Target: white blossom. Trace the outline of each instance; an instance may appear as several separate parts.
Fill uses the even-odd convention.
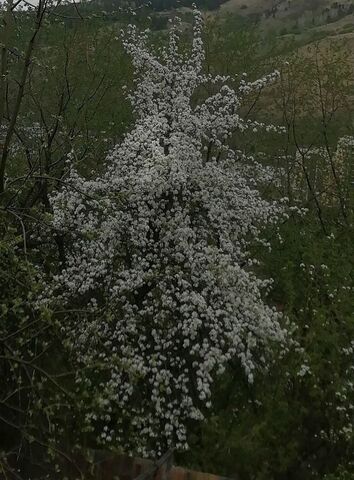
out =
[[[93,412],[87,414],[87,422],[94,429],[102,429],[97,441],[122,445],[145,454],[158,455],[168,446],[185,447],[188,421],[203,419],[203,409],[210,408],[213,382],[231,359],[238,358],[248,379],[252,383],[259,356],[264,354],[270,342],[284,340],[277,311],[262,301],[262,291],[270,286],[271,282],[258,278],[248,266],[256,263],[249,253],[250,243],[260,239],[261,227],[276,222],[283,207],[261,198],[256,185],[269,178],[269,171],[243,153],[231,150],[225,141],[233,132],[272,127],[241,119],[239,109],[245,95],[263,88],[277,78],[278,72],[252,83],[243,78],[237,88],[229,87],[228,77],[214,77],[202,74],[204,52],[201,36],[201,15],[196,11],[192,50],[188,55],[179,51],[178,23],[172,27],[168,46],[155,55],[147,45],[148,37],[131,26],[124,36],[124,45],[132,60],[136,76],[136,86],[130,97],[136,117],[134,128],[107,156],[105,173],[94,180],[85,180],[73,167],[64,188],[52,198],[53,226],[66,237],[66,264],[52,280],[48,295],[70,305],[88,303],[91,313],[69,321],[63,327],[78,364],[88,368],[78,373],[78,384],[90,391],[99,378]],[[193,96],[206,83],[213,83],[215,93],[196,105]]]

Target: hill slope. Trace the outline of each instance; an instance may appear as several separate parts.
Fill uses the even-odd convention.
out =
[[[342,19],[354,12],[354,0],[343,0],[339,3],[332,0],[228,0],[219,8],[223,12],[232,12],[244,16],[251,16],[256,18],[266,26],[273,27],[299,28],[300,29],[311,28],[332,23]]]

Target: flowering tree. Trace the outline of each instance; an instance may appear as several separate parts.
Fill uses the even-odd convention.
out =
[[[205,409],[210,407],[213,379],[222,372],[230,359],[238,358],[250,383],[258,363],[263,362],[269,342],[282,340],[284,336],[279,324],[279,314],[262,301],[262,292],[271,282],[257,277],[250,268],[256,261],[249,253],[250,243],[260,239],[260,227],[276,221],[282,211],[281,205],[262,199],[257,189],[258,184],[269,179],[269,171],[241,152],[231,150],[226,141],[235,131],[256,130],[265,126],[240,117],[239,111],[244,95],[258,91],[277,78],[277,72],[250,84],[243,76],[234,89],[232,79],[202,74],[204,54],[201,36],[201,15],[195,11],[193,43],[190,53],[181,53],[178,47],[178,23],[171,28],[168,46],[161,49],[157,57],[148,46],[147,33],[139,33],[131,26],[124,37],[124,44],[133,61],[136,77],[136,88],[130,98],[136,117],[134,128],[107,157],[105,173],[93,180],[83,179],[72,166],[64,188],[52,198],[54,227],[66,238],[65,264],[51,282],[50,295],[74,309],[87,304],[86,311],[67,319],[63,329],[76,360],[83,368],[77,375],[78,388],[87,393],[87,429],[98,433],[99,442],[136,450],[144,454],[159,455],[167,446],[186,447],[186,430],[189,420],[202,420]],[[198,88],[210,84],[216,93],[196,105],[193,99]]]

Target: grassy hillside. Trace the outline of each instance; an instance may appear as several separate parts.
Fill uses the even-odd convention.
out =
[[[250,17],[256,19],[265,28],[270,28],[284,32],[298,32],[310,29],[314,29],[327,25],[335,24],[342,21],[344,25],[353,21],[351,15],[354,11],[354,2],[351,0],[345,0],[341,2],[333,2],[333,0],[236,0],[229,0],[219,7],[221,12],[229,12],[236,13],[245,17]]]

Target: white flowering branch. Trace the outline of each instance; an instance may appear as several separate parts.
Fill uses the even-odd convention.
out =
[[[209,407],[215,377],[223,372],[230,359],[238,358],[249,381],[253,381],[254,370],[272,341],[282,341],[284,336],[279,324],[279,314],[262,301],[262,292],[272,282],[258,278],[250,269],[256,261],[249,254],[249,244],[259,239],[262,226],[277,221],[282,206],[261,198],[256,185],[269,178],[269,172],[247,156],[228,148],[227,139],[236,130],[258,129],[266,126],[240,118],[239,108],[245,95],[263,88],[277,78],[277,72],[253,83],[242,79],[236,90],[227,85],[228,77],[214,77],[202,74],[204,51],[201,37],[202,23],[200,12],[196,12],[192,48],[190,54],[180,53],[178,24],[172,27],[168,46],[157,55],[147,46],[148,35],[130,27],[124,37],[124,45],[131,57],[136,74],[136,88],[130,97],[136,116],[136,126],[107,157],[105,173],[94,180],[85,180],[73,169],[63,189],[52,198],[53,226],[66,237],[66,262],[59,274],[52,279],[49,295],[74,307],[86,301],[94,315],[75,317],[62,326],[79,364],[85,366],[99,362],[110,366],[109,372],[89,376],[80,371],[77,377],[78,387],[93,393],[91,407],[87,415],[87,428],[97,432],[100,443],[138,450],[144,454],[159,455],[167,446],[186,447],[188,421],[202,419],[204,407]],[[196,105],[192,98],[207,81],[219,88],[217,93]]]

